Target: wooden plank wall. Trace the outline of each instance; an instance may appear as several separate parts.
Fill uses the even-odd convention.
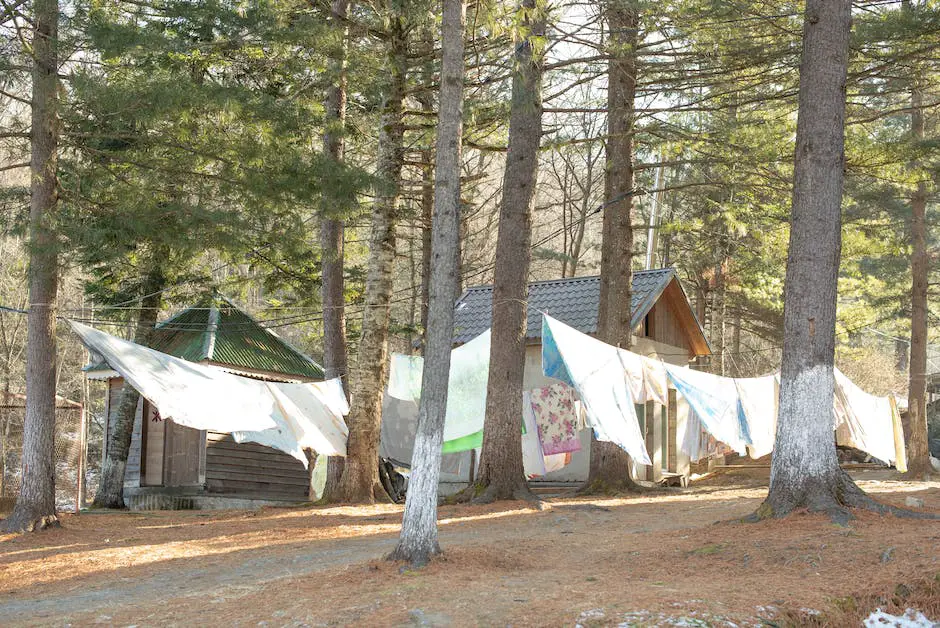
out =
[[[201,476],[202,454],[205,449],[204,432],[176,424],[169,418],[164,423],[164,485],[169,486],[194,486],[202,484]]]
[[[164,449],[164,437],[166,426],[166,421],[153,421],[157,411],[148,404],[146,406],[147,418],[147,436],[145,440],[146,453],[144,463],[142,485],[151,486],[158,486],[163,485]]]
[[[661,298],[652,308],[650,315],[653,320],[651,339],[667,345],[689,349],[689,344],[686,333],[677,319],[670,305],[665,298]]]
[[[237,444],[230,435],[209,431],[206,437],[206,485],[208,493],[271,499],[302,500],[307,497],[309,488],[309,473],[299,461],[284,453],[261,445],[250,443]]]

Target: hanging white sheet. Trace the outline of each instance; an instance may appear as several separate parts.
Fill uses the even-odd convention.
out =
[[[547,473],[544,455],[539,436],[535,414],[532,407],[530,391],[524,391],[522,404],[525,433],[521,435],[524,472],[527,478],[543,476]]]
[[[905,455],[902,448],[899,457],[896,445],[894,411],[889,397],[877,397],[866,392],[857,386],[837,368],[834,368],[835,384],[835,413],[837,425],[844,423],[848,429],[850,441],[843,444],[858,448],[886,463],[894,464],[899,470],[906,469]]]
[[[490,351],[490,330],[487,331],[452,351],[448,388],[448,396],[443,439],[445,443],[470,436],[479,434],[477,446],[482,442],[482,432],[485,413]],[[393,354],[390,364],[388,394],[396,398],[419,403],[424,361],[422,357]],[[473,445],[466,448],[473,449]]]
[[[274,419],[275,406],[273,397],[267,392],[262,382],[241,377],[208,366],[186,361],[116,337],[70,320],[71,327],[89,349],[101,355],[103,359],[145,398],[158,408],[162,417],[173,419],[175,423],[196,429],[229,432],[240,430],[262,430],[277,426]]]
[[[161,416],[181,425],[195,429],[232,433],[237,442],[251,441],[277,448],[307,464],[302,448],[309,447],[321,454],[345,456],[348,431],[342,418],[348,409],[340,380],[304,384],[268,383],[228,373],[217,368],[183,360],[116,337],[70,320],[71,327],[89,349],[97,353],[134,388],[160,411]]]
[[[397,399],[416,402],[420,399],[423,364],[423,357],[393,353],[390,359],[389,379],[387,391],[390,396]]]
[[[665,368],[678,393],[684,397],[709,432],[716,438],[731,447],[740,454],[745,454],[750,440],[742,413],[739,408],[739,398],[734,379],[715,375],[667,364]]]
[[[235,431],[232,436],[236,442],[253,442],[274,448],[289,454],[307,466],[307,459],[304,449],[310,449],[322,456],[345,456],[348,429],[343,418],[350,411],[339,377],[325,382],[305,383],[263,383],[275,400],[276,411],[273,416],[276,423],[276,427],[258,431]]]
[[[613,442],[630,454],[638,464],[652,464],[639,428],[626,363],[635,364],[631,354],[586,335],[548,316],[543,314],[542,339],[542,365],[544,374],[562,381],[575,388],[585,409],[587,421],[598,440]]]
[[[668,407],[668,380],[664,362],[662,360],[653,358],[646,356],[640,356],[643,373],[643,394],[635,400],[638,403],[649,401],[653,401],[664,407]]]
[[[545,475],[563,469],[567,464],[570,459],[570,454],[564,453],[554,454],[544,457]]]
[[[704,439],[703,427],[694,410],[690,410],[686,422],[686,426],[680,446],[680,449],[688,455],[691,462],[695,463],[703,458],[707,457]]]
[[[775,375],[768,375],[763,377],[749,378],[735,378],[734,382],[739,396],[740,408],[743,412],[751,442],[748,447],[748,451],[751,458],[756,459],[767,455],[772,452],[775,440],[776,422],[778,402],[778,392],[777,379]]]

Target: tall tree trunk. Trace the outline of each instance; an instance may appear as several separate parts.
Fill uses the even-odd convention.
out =
[[[610,195],[606,211],[614,215],[611,243],[610,280],[606,297],[608,303],[607,340],[610,344],[628,349],[632,343],[632,293],[634,162],[634,131],[639,17],[638,9],[632,0],[610,0],[605,7],[610,37],[610,56],[608,75],[608,120],[607,173]]]
[[[704,327],[706,325],[707,313],[707,282],[699,278],[696,282],[695,287],[695,307],[696,317],[700,325]]]
[[[323,354],[325,377],[329,379],[341,377],[345,394],[349,399],[348,358],[346,334],[344,279],[344,219],[336,214],[334,207],[323,207],[320,225],[321,269],[322,273],[321,290],[321,301],[323,309]],[[330,60],[329,68],[335,82],[328,90],[325,106],[325,129],[323,140],[326,155],[339,165],[344,160],[347,75],[348,28],[346,24],[349,9],[348,0],[332,0],[331,15],[332,26],[341,39]],[[336,493],[345,461],[337,455],[327,459],[327,477],[321,498],[328,502]]]
[[[324,369],[327,378],[341,377],[348,396],[347,359],[344,284],[344,220],[336,215],[334,207],[322,207],[323,216],[321,220],[320,241],[322,260],[321,300],[323,305],[324,349]],[[347,73],[346,68],[348,29],[345,25],[348,14],[348,0],[333,0],[331,7],[331,18],[342,39],[330,63],[331,74],[335,77],[335,82],[329,89],[325,104],[325,129],[323,140],[325,152],[329,159],[339,165],[343,162],[345,143],[344,139],[345,125]]]
[[[527,319],[527,289],[531,236],[531,215],[537,175],[538,157],[541,135],[543,54],[540,40],[545,35],[546,19],[543,4],[537,0],[522,0],[518,10],[520,27],[515,44],[508,146],[501,199],[494,276],[491,347],[483,441],[478,485],[483,489],[474,501],[483,502],[518,498],[535,499],[528,489],[523,469],[521,442],[521,417]]]
[[[924,175],[918,172],[918,182],[911,198],[911,229],[912,251],[911,260],[912,282],[911,302],[912,306],[909,374],[908,425],[909,429],[906,435],[906,447],[908,458],[908,476],[917,477],[931,473],[930,455],[928,445],[928,437],[926,403],[927,344],[928,336],[928,285],[929,263],[926,244],[927,226],[926,219],[927,187]],[[913,142],[923,142],[924,136],[923,93],[915,86],[911,93],[911,134]],[[914,168],[920,165],[914,162]]]
[[[637,6],[630,0],[609,0],[604,6],[609,31],[608,104],[608,133],[605,189],[607,198],[603,221],[600,302],[598,325],[599,337],[609,344],[629,349],[632,343],[632,291],[634,166],[633,143],[634,132],[639,15]],[[631,458],[616,444],[596,440],[592,435],[588,481],[579,491],[584,494],[640,489],[630,476]]]
[[[849,515],[844,506],[871,502],[838,466],[833,433],[834,357],[837,285],[841,246],[841,205],[845,159],[844,152],[845,88],[851,24],[851,0],[808,0],[805,7],[790,239],[785,283],[784,340],[779,399],[779,413],[768,497],[756,513],[758,517],[783,516],[798,508],[827,512],[837,521],[845,521]]]
[[[422,172],[422,247],[420,299],[422,336],[422,347],[426,346],[428,324],[430,295],[432,248],[432,216],[434,205],[434,167],[431,162],[433,156],[430,150],[422,152],[425,163]]]
[[[123,495],[126,468],[140,393],[126,382],[122,388],[114,422],[107,416],[106,421],[108,432],[108,446],[101,473],[101,479],[92,507],[120,509],[125,507]],[[144,279],[141,286],[142,294],[141,307],[138,313],[134,337],[135,343],[145,346],[150,344],[162,302],[162,292],[166,285],[166,279],[160,264],[162,260],[155,254],[154,265]]]
[[[717,362],[713,363],[714,373],[724,376],[727,374],[728,363],[726,355],[726,304],[725,300],[726,294],[726,280],[724,270],[725,257],[722,257],[714,268],[715,285],[712,294],[712,312],[711,341],[713,355],[717,355]]]
[[[29,294],[26,379],[27,394],[23,441],[21,488],[13,513],[2,524],[6,531],[31,531],[58,524],[55,509],[55,471],[54,450],[56,375],[56,309],[58,274],[57,244],[53,226],[58,198],[57,193],[58,88],[57,25],[59,9],[57,0],[34,0],[32,55],[31,194],[29,225]]]
[[[440,553],[437,525],[437,505],[444,423],[447,403],[450,362],[454,329],[454,293],[458,284],[458,260],[453,251],[459,242],[460,176],[463,97],[465,7],[462,0],[443,0],[441,88],[437,132],[434,208],[432,223],[432,256],[428,324],[418,425],[412,461],[412,474],[407,496],[399,542],[389,559],[406,560],[416,565],[426,564],[432,556]]]
[[[388,69],[390,76],[381,118],[377,175],[379,179],[372,211],[372,230],[365,293],[362,332],[354,377],[346,462],[337,492],[339,501],[354,503],[373,503],[376,497],[383,499],[388,498],[378,478],[378,450],[381,422],[382,398],[388,375],[388,345],[398,211],[404,155],[403,142],[403,103],[406,87],[407,57],[407,33],[403,17],[393,14],[388,31]]]
[[[671,229],[667,229],[661,236],[662,244],[662,267],[667,268],[672,265],[671,250],[672,248],[673,234]],[[674,208],[670,202],[664,221],[667,224],[671,224],[673,220]]]
[[[420,299],[422,332],[421,339],[421,347],[422,355],[427,339],[428,313],[430,294],[432,246],[432,216],[434,209],[434,188],[435,178],[434,151],[432,146],[426,145],[420,151],[422,165],[421,172],[421,267]],[[432,116],[434,111],[434,94],[438,91],[435,58],[432,52],[436,47],[435,33],[428,27],[423,32],[423,43],[427,51],[421,71],[422,88],[416,98],[426,116]]]

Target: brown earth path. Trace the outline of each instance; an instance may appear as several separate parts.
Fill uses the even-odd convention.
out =
[[[441,508],[441,539],[446,558],[418,572],[378,560],[393,547],[402,515],[400,506],[267,509],[255,512],[170,512],[99,514],[66,517],[63,529],[16,537],[0,537],[0,625],[168,624],[173,625],[606,625],[610,624],[663,625],[684,620],[689,625],[759,625],[762,620],[790,622],[799,615],[812,622],[812,611],[830,609],[841,600],[915,585],[920,580],[940,577],[940,523],[861,514],[848,528],[838,528],[819,516],[797,515],[782,521],[743,524],[730,521],[754,511],[766,489],[760,486],[727,484],[727,480],[667,494],[621,499],[552,499],[550,511],[535,511],[518,502],[485,507],[449,506]],[[931,510],[940,511],[940,484],[869,481],[862,484],[878,498],[902,506],[906,496],[917,495]],[[934,620],[940,619],[940,594],[932,609],[930,600],[917,602]]]

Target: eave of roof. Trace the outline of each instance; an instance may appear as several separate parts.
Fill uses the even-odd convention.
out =
[[[198,302],[157,325],[150,345],[153,349],[193,362],[209,362],[224,367],[281,379],[306,381],[322,379],[325,375],[322,367],[271,330],[267,329],[228,299],[218,294]],[[110,379],[112,372],[105,363],[86,366],[85,371],[91,379]]]
[[[535,282],[529,283],[528,312],[526,341],[537,341],[541,336],[541,313],[548,314],[585,333],[596,334],[599,303],[600,279],[597,275]],[[632,325],[635,329],[668,289],[679,311],[677,316],[686,328],[693,352],[697,355],[708,355],[710,351],[706,338],[673,268],[638,271],[633,272]],[[492,305],[492,285],[467,288],[455,304],[455,345],[467,342],[490,326]]]

